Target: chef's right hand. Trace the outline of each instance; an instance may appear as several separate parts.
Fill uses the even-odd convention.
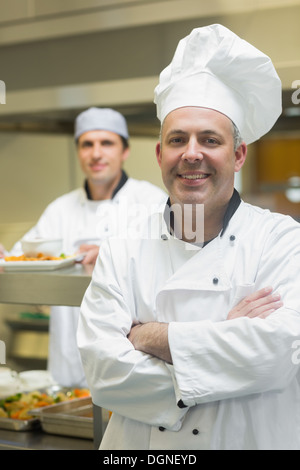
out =
[[[99,246],[97,245],[82,244],[79,248],[79,253],[86,253],[82,261],[80,262],[83,264],[90,264],[95,265],[98,256],[99,250]]]
[[[3,245],[1,243],[0,246],[0,258],[4,258],[5,254],[5,249]]]
[[[245,317],[253,318],[257,317],[261,318],[265,318],[279,308],[283,306],[283,302],[282,302],[279,294],[273,292],[272,287],[267,287],[256,292],[246,297],[235,307],[230,311],[228,315],[227,320],[235,319],[241,317]]]

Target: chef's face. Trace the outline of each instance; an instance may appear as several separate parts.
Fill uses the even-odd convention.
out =
[[[95,184],[100,183],[107,184],[111,184],[118,181],[120,177],[122,165],[130,153],[128,148],[124,148],[122,140],[120,136],[113,132],[101,130],[87,131],[79,137],[77,145],[78,151],[78,156],[81,168],[90,182]]]
[[[172,111],[165,119],[162,129],[161,142],[157,144],[156,151],[158,162],[161,168],[163,181],[169,193],[171,203],[188,204],[205,204],[205,213],[224,207],[229,201],[233,191],[234,183],[234,173],[240,170],[246,158],[246,146],[243,142],[238,149],[234,151],[233,128],[232,122],[224,115],[211,109],[196,107],[184,107]]]

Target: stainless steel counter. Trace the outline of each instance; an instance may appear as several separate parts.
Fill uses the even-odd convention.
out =
[[[15,304],[80,306],[85,291],[89,284],[94,266],[77,264],[67,268],[50,271],[5,271],[0,268],[0,303]],[[74,450],[78,449],[87,450],[98,448],[102,435],[102,429],[101,408],[94,406],[94,418],[96,418],[94,425],[94,441],[69,437],[49,435],[40,430],[34,431],[18,432],[12,431],[0,430],[0,449],[39,449],[43,450],[58,449]]]
[[[28,272],[16,271],[5,271],[0,268],[0,303],[20,304],[80,306],[84,293],[90,282],[93,266],[76,263],[75,265],[62,269],[50,271],[32,271]]]
[[[47,434],[39,430],[33,431],[20,431],[18,432],[14,431],[0,430],[0,450],[95,450],[95,446],[92,440],[60,436]]]

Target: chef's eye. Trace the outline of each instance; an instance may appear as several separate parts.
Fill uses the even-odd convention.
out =
[[[183,142],[183,138],[181,137],[174,137],[172,138],[171,138],[169,142],[171,143],[169,144],[179,144]]]
[[[212,138],[208,138],[204,141],[209,145],[217,145],[220,143],[217,140],[217,139],[210,137]]]
[[[83,141],[80,146],[82,147],[80,148],[85,148],[92,147],[93,145],[93,143],[89,141]]]

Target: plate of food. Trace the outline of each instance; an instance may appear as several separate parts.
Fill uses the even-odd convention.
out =
[[[0,268],[2,268],[6,271],[38,271],[53,270],[63,268],[73,264],[81,257],[81,254],[69,255],[69,256],[62,254],[59,256],[54,256],[46,255],[42,253],[38,253],[35,257],[27,256],[23,254],[19,256],[7,256],[0,260]]]

